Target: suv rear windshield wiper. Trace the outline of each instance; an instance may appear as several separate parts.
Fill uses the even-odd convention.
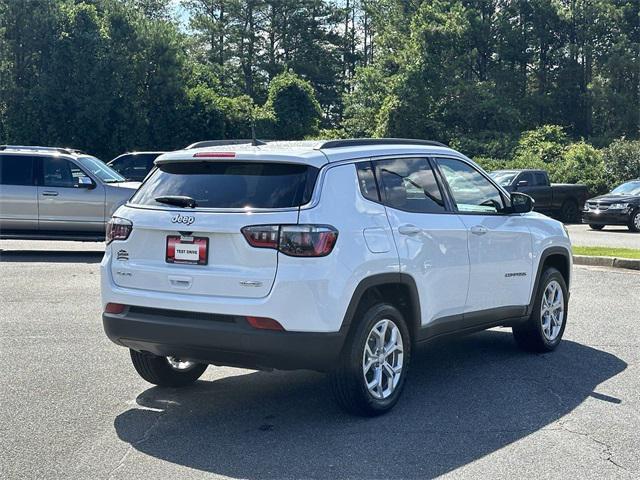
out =
[[[191,197],[187,196],[161,196],[155,198],[155,201],[161,203],[182,207],[189,208],[196,208],[197,204],[196,200]]]

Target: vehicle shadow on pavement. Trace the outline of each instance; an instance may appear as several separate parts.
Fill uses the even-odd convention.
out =
[[[0,262],[55,263],[100,263],[104,255],[104,251],[59,251],[55,250],[51,251],[41,250],[0,250]]]
[[[236,478],[289,478],[293,477],[338,478],[348,477],[377,478],[435,477],[470,463],[547,426],[570,412],[591,396],[601,401],[619,403],[618,399],[593,392],[598,385],[623,371],[628,365],[611,354],[567,340],[553,354],[533,355],[518,351],[508,330],[493,330],[470,336],[431,344],[420,349],[414,359],[403,397],[392,412],[379,418],[358,418],[343,413],[332,401],[323,375],[310,372],[259,372],[223,378],[214,382],[201,381],[186,390],[151,388],[138,395],[137,402],[141,407],[128,410],[115,419],[114,425],[119,438],[141,453],[183,466]],[[130,462],[132,469],[145,464]]]

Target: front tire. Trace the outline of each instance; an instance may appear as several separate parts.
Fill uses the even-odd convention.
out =
[[[208,365],[194,362],[180,360],[174,357],[164,357],[130,350],[131,359],[134,367],[139,375],[148,382],[163,387],[181,387],[189,385],[196,381],[205,371]]]
[[[557,269],[549,267],[543,271],[535,297],[533,310],[529,319],[525,322],[512,328],[514,337],[519,347],[525,351],[542,353],[553,351],[560,343],[566,326],[568,307],[568,291],[564,277]]]
[[[392,409],[398,401],[405,382],[411,354],[411,337],[404,317],[398,309],[388,303],[377,303],[365,311],[346,343],[340,358],[338,367],[329,375],[330,386],[336,400],[341,407],[350,413],[363,416],[375,416],[383,414]]]
[[[604,225],[589,224],[589,228],[593,230],[597,230],[598,231],[603,229],[604,227]]]
[[[632,214],[629,222],[628,227],[631,232],[640,232],[640,209],[638,209]]]

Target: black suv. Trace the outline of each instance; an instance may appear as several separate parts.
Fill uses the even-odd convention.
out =
[[[633,232],[640,232],[640,178],[625,183],[617,187],[608,194],[589,199],[585,204],[583,210],[583,222],[589,224],[590,228],[597,230],[601,230],[607,225],[626,225]]]

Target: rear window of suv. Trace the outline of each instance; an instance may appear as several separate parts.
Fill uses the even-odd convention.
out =
[[[167,207],[154,199],[165,196],[184,196],[194,198],[197,208],[264,208],[268,209],[296,207],[307,203],[310,199],[319,169],[309,165],[266,162],[176,162],[159,165],[138,191],[131,199],[131,204]]]

